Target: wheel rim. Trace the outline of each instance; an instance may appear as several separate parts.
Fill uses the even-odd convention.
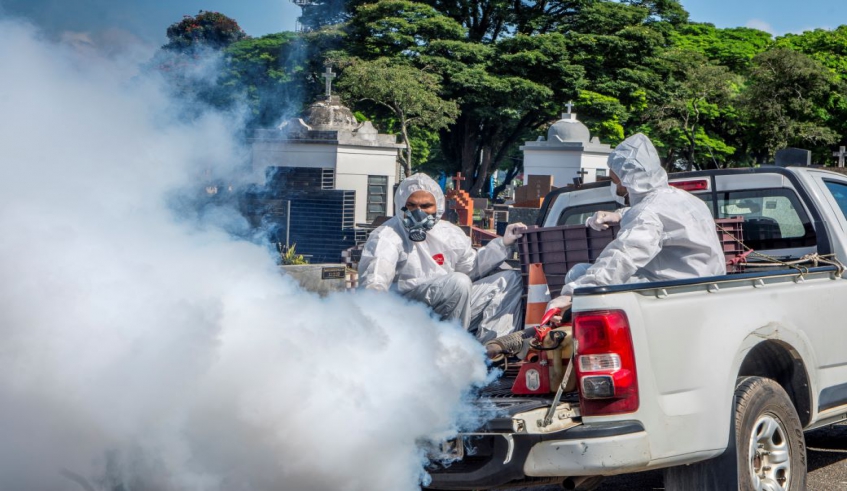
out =
[[[786,431],[775,416],[764,414],[756,421],[750,439],[749,449],[750,463],[749,467],[754,489],[758,491],[770,491],[787,490],[790,482],[790,450]]]

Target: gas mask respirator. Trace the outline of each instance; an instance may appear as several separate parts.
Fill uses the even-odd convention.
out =
[[[404,212],[403,225],[409,232],[409,238],[415,242],[420,242],[426,240],[427,235],[427,231],[432,229],[438,220],[435,215],[428,214],[421,210],[417,209],[410,211],[405,207],[401,209]]]

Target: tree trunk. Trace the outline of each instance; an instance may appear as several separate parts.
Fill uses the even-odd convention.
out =
[[[464,130],[464,138],[462,144],[461,167],[462,175],[467,179],[460,181],[462,189],[469,190],[472,186],[476,167],[477,159],[476,144],[478,132],[476,121],[471,119],[465,121]]]
[[[490,170],[490,166],[492,158],[492,151],[490,146],[484,146],[481,150],[482,154],[480,164],[477,169],[476,178],[470,191],[471,196],[480,196],[480,193],[488,181]]]
[[[669,148],[666,156],[663,160],[662,165],[668,174],[670,170],[670,166],[674,161],[676,153],[676,149],[672,148]]]
[[[688,147],[686,150],[686,156],[688,160],[688,171],[694,170],[695,162],[695,156],[696,144],[695,140],[696,128],[696,124],[689,130],[686,128],[685,134],[688,141]]]
[[[495,201],[501,192],[502,193],[505,189],[517,175],[522,168],[522,164],[515,164],[507,170],[506,177],[502,183],[494,188],[491,198]]]
[[[412,158],[412,150],[408,134],[408,129],[406,123],[402,121],[401,126],[402,141],[406,144],[405,155],[405,159],[401,159],[404,170],[406,177],[411,176]]]

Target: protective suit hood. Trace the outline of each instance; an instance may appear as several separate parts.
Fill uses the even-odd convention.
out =
[[[403,216],[402,208],[405,206],[408,199],[414,192],[421,190],[428,191],[435,197],[437,210],[436,217],[440,219],[443,215],[445,211],[445,200],[444,195],[440,187],[433,179],[426,175],[418,173],[410,176],[400,183],[396,193],[394,202],[395,208],[395,216]]]
[[[635,205],[647,194],[658,189],[668,187],[667,175],[661,164],[658,154],[653,144],[645,135],[638,133],[628,138],[618,145],[610,155],[608,159],[608,166],[620,179],[623,186],[627,188],[630,195],[630,202]]]

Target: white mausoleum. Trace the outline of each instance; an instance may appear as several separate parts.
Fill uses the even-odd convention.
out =
[[[276,129],[257,130],[252,142],[252,163],[254,172],[259,176],[264,176],[268,167],[294,167],[319,168],[324,170],[326,189],[355,190],[355,223],[372,223],[376,217],[393,215],[393,187],[399,180],[398,149],[405,148],[404,144],[398,144],[394,135],[380,134],[370,122],[358,123],[349,108],[342,105],[338,96],[331,96],[329,80],[334,76],[328,68],[326,75],[327,81],[327,98],[312,104],[308,118],[286,121]]]
[[[608,176],[607,159],[612,150],[610,145],[601,143],[597,137],[592,138],[587,127],[576,119],[576,113],[571,112],[572,106],[569,102],[567,113],[549,128],[547,138],[539,137],[538,141],[525,142],[521,149],[524,153],[524,183],[528,182],[528,175],[549,175],[554,177],[553,186],[562,187],[573,183],[575,178],[582,176],[584,184],[594,182],[601,176]]]

